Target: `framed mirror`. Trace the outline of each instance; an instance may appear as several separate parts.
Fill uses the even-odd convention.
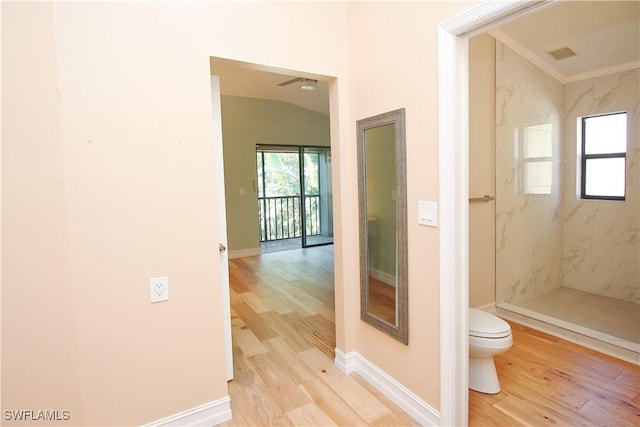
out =
[[[400,109],[357,121],[357,140],[359,207],[360,281],[361,320],[393,337],[404,344],[408,344],[408,282],[407,227],[406,162],[405,109]]]

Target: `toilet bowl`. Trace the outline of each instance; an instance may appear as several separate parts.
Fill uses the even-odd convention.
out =
[[[475,391],[492,394],[500,392],[500,386],[494,362],[493,356],[506,352],[512,346],[512,338],[510,326],[507,322],[494,315],[475,308],[469,308],[469,388]]]

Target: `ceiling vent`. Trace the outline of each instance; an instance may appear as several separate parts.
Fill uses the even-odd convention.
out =
[[[557,60],[560,60],[575,56],[577,55],[573,50],[568,47],[565,47],[558,49],[548,52],[547,52]]]

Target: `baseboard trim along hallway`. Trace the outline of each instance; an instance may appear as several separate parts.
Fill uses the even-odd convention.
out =
[[[258,247],[256,248],[252,248],[244,249],[229,251],[228,256],[229,259],[234,259],[246,257],[257,256],[261,255],[261,249],[262,248]]]
[[[179,426],[191,427],[202,426],[213,426],[222,423],[231,419],[232,415],[230,403],[230,396],[225,397],[187,410],[144,425],[143,427],[156,427]]]
[[[425,426],[435,426],[440,425],[440,413],[408,389],[358,353],[354,352],[345,353],[336,347],[334,363],[337,368],[345,374],[354,373],[358,374],[422,425]]]

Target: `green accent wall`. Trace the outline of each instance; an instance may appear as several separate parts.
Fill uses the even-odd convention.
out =
[[[230,251],[259,248],[258,212],[256,182],[256,144],[306,145],[321,146],[330,146],[330,137],[329,116],[278,101],[232,96],[221,96],[221,104],[224,162],[227,221],[228,247]],[[240,194],[243,187],[246,194]]]
[[[396,210],[395,193],[396,187],[395,134],[395,127],[393,123],[366,130],[365,142],[366,152],[367,207],[368,225],[368,235],[369,267],[378,271],[396,277]]]

